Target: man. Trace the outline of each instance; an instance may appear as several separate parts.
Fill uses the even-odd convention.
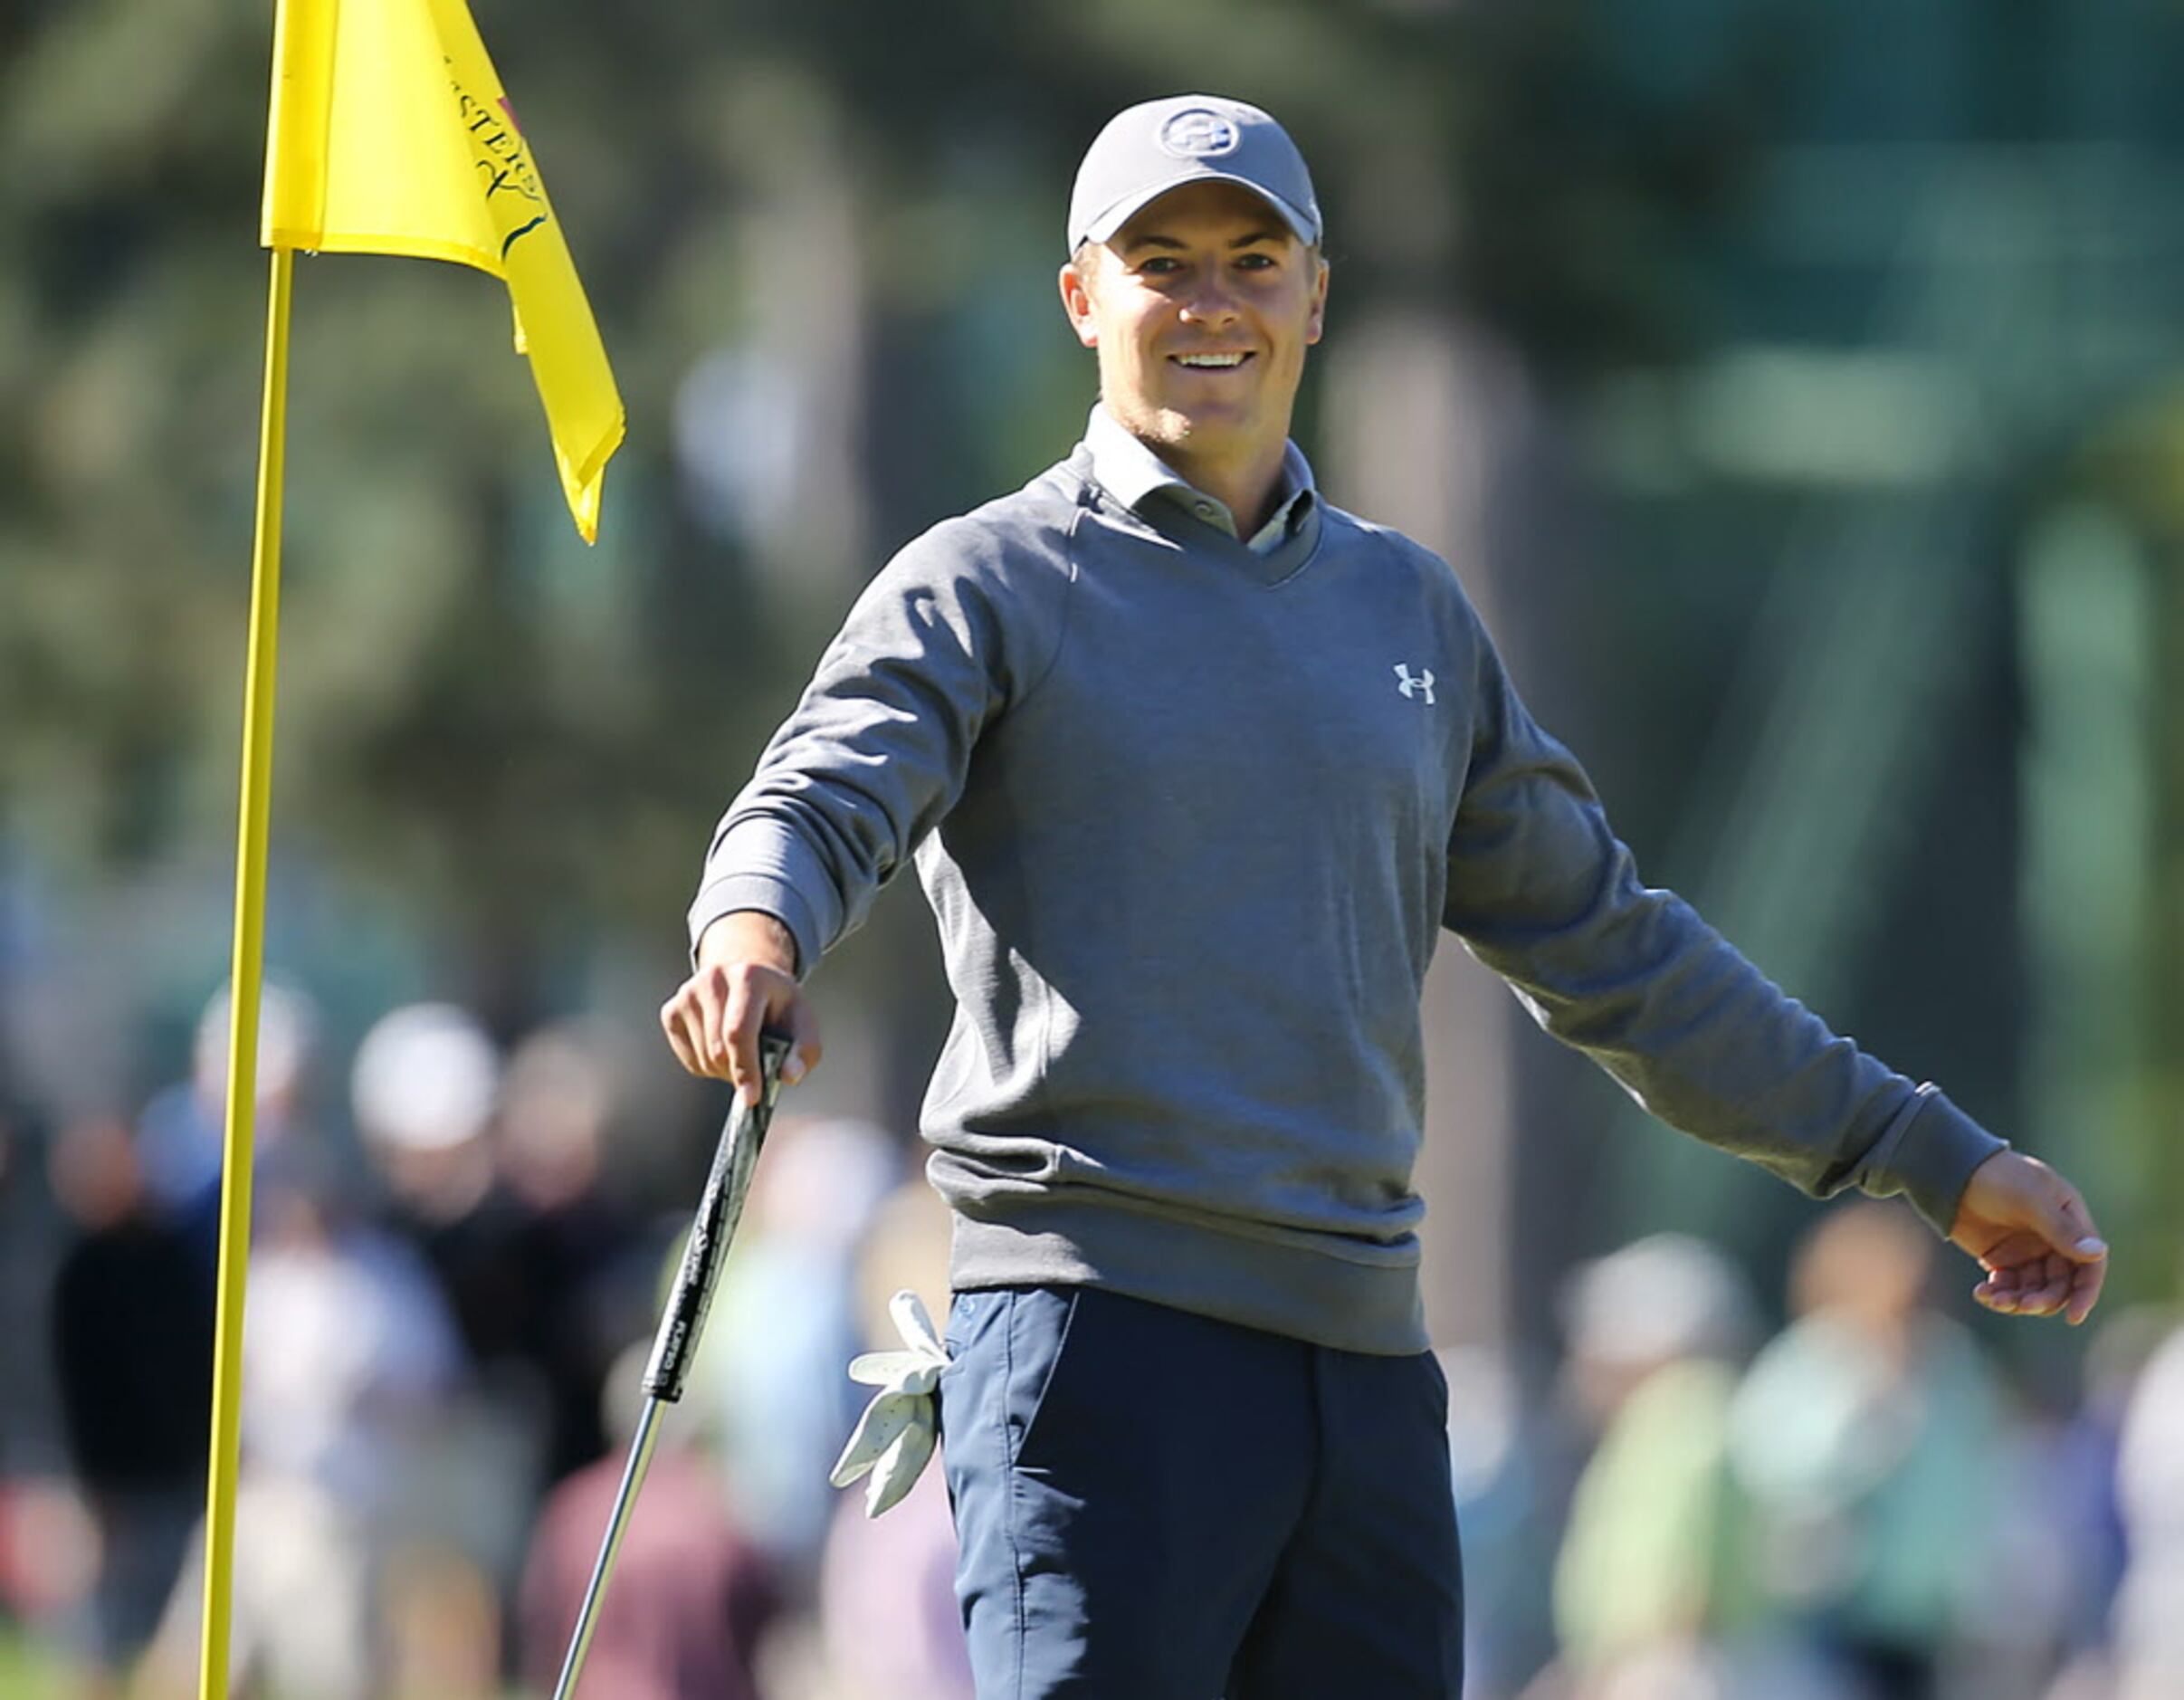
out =
[[[1456,1695],[1460,1685],[1460,1588],[1439,1380],[1421,1320],[1412,1170],[1423,1110],[1419,988],[1443,926],[1512,981],[1549,1029],[1590,1054],[1663,1118],[1819,1192],[1899,1193],[1988,1267],[1977,1295],[1991,1308],[2082,1319],[2099,1294],[2104,1250],[2068,1183],[1838,1037],[1769,984],[1673,894],[1642,888],[1578,764],[1529,719],[1453,572],[1422,548],[1324,502],[1287,434],[1306,349],[1320,338],[1329,282],[1306,165],[1266,113],[1196,94],[1130,108],[1092,142],[1075,181],[1060,291],[1073,328],[1098,358],[1102,396],[1077,451],[1022,490],[919,538],[868,588],[717,834],[691,919],[697,969],[662,1012],[682,1065],[755,1094],[760,1025],[792,1035],[791,1082],[818,1058],[818,1026],[798,980],[863,914],[877,885],[914,859],[939,924],[958,1010],[924,1107],[931,1179],[955,1208],[954,1288],[939,1413],[962,1551],[958,1586],[983,1700],[1069,1694],[1127,1700]]]

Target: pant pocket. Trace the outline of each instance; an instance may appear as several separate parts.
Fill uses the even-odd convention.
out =
[[[1009,1430],[1011,1465],[1020,1468],[1038,1468],[1068,1448],[1087,1420],[1088,1384],[1096,1385],[1098,1376],[1090,1319],[1097,1308],[1097,1294],[1081,1287],[1025,1289],[1013,1295],[1010,1321]]]

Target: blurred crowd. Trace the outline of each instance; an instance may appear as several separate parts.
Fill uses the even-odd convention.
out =
[[[1475,1700],[2145,1700],[2184,1694],[2184,1325],[2149,1311],[2103,1314],[2036,1379],[1998,1363],[1940,1288],[1935,1242],[1904,1208],[1862,1202],[1824,1209],[1789,1256],[1781,1327],[1749,1273],[1698,1238],[1655,1235],[1572,1273],[1554,1351],[1446,1353]],[[276,986],[264,998],[232,1622],[238,1691],[281,1700],[476,1700],[551,1692],[642,1409],[642,1368],[691,1199],[664,1208],[617,1171],[617,1047],[586,1023],[549,1026],[504,1051],[465,1010],[426,1003],[387,1013],[355,1049],[340,1115],[326,1107],[317,1017],[306,998]],[[951,1586],[952,1535],[938,1469],[880,1521],[825,1479],[859,1407],[846,1360],[892,1340],[886,1303],[906,1287],[945,1313],[948,1223],[907,1140],[864,1122],[783,1117],[767,1151],[684,1400],[670,1412],[589,1657],[587,1688],[620,1700],[969,1700]],[[199,1027],[193,1071],[126,1120],[0,1118],[0,1624],[49,1653],[66,1694],[154,1699],[196,1693],[228,1009],[216,1000]]]
[[[1455,1365],[1451,1414],[1471,1601],[1473,1695],[1545,1700],[2137,1700],[2184,1694],[2184,1577],[2175,1556],[2184,1521],[2184,1328],[2151,1312],[2098,1315],[2073,1388],[2031,1386],[2006,1373],[1957,1316],[1972,1309],[1936,1281],[1974,1276],[1901,1206],[1864,1201],[1827,1208],[1789,1254],[1786,1323],[1769,1338],[1747,1274],[1704,1241],[1674,1234],[1646,1237],[1578,1270],[1564,1293],[1565,1352],[1541,1397],[1530,1400],[1493,1360]]]

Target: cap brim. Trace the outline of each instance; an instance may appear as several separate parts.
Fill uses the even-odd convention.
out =
[[[1178,189],[1200,183],[1214,182],[1230,183],[1253,193],[1273,208],[1304,244],[1311,245],[1321,238],[1316,223],[1287,200],[1254,182],[1234,174],[1206,171],[1190,173],[1123,198],[1097,216],[1072,242],[1089,241],[1104,244],[1136,214],[1158,199]]]

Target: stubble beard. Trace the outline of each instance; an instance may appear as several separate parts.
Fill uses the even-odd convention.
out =
[[[1102,394],[1110,414],[1133,435],[1158,451],[1172,451],[1187,455],[1216,450],[1226,437],[1242,434],[1245,422],[1241,416],[1203,422],[1181,407],[1135,396],[1121,406]]]

